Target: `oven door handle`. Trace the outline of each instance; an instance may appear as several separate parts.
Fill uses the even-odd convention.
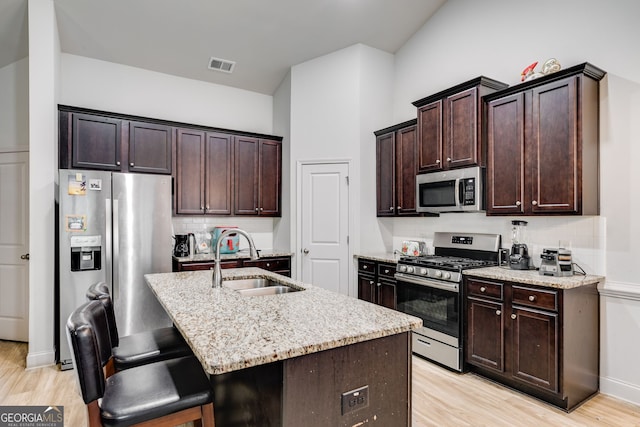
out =
[[[397,281],[401,281],[423,286],[435,288],[452,292],[459,293],[459,283],[439,282],[427,279],[417,278],[401,273],[395,273],[394,277]]]

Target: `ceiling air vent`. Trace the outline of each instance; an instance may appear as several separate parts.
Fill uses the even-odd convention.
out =
[[[236,63],[232,61],[222,59],[213,57],[211,57],[209,61],[208,69],[224,72],[227,73],[232,73]]]

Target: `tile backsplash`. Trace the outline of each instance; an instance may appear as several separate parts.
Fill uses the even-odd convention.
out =
[[[193,216],[174,216],[172,219],[174,234],[183,234],[210,231],[217,226],[235,226],[250,233],[258,249],[273,249],[273,234],[274,222],[273,218],[260,218],[252,217],[248,218],[240,217],[215,217]],[[242,237],[240,239],[240,250],[248,247],[247,240]]]

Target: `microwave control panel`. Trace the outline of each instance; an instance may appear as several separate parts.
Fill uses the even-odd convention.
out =
[[[463,196],[463,205],[466,206],[474,205],[476,202],[475,198],[476,188],[475,178],[468,178],[463,181],[463,189],[464,193]]]

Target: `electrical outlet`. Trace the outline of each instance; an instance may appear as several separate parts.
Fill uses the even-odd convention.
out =
[[[355,410],[367,407],[369,406],[369,386],[367,385],[356,389],[342,393],[341,397],[342,407],[342,415],[344,415]]]

